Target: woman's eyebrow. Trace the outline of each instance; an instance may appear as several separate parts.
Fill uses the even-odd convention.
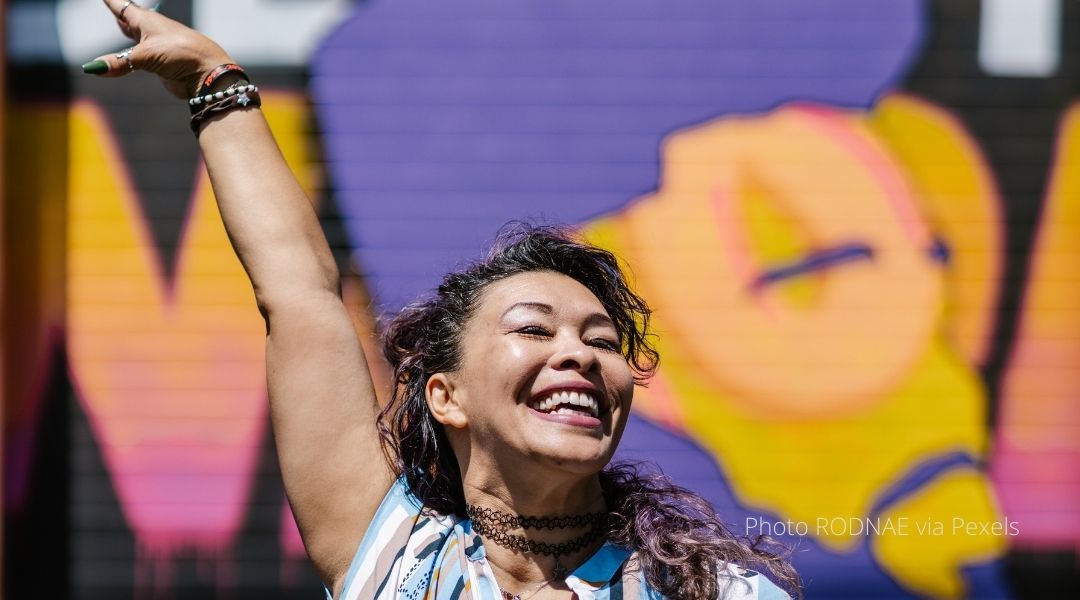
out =
[[[550,305],[545,303],[532,301],[521,301],[513,304],[506,309],[502,315],[504,317],[512,311],[519,308],[525,308],[534,310],[549,315],[554,314],[554,308]]]
[[[502,315],[503,318],[512,311],[521,308],[534,310],[542,313],[546,315],[553,315],[555,311],[554,307],[546,303],[534,301],[521,301],[513,304],[506,309]],[[595,312],[588,315],[583,323],[587,326],[604,325],[614,327],[614,322],[607,314],[600,312]]]
[[[609,326],[615,329],[615,325],[612,319],[606,314],[597,312],[589,315],[586,319],[584,324],[587,326],[594,326],[598,325]]]

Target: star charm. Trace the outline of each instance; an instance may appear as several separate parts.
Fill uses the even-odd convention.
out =
[[[566,578],[567,569],[557,561],[553,569],[553,575],[556,580],[562,580]]]
[[[249,96],[245,92],[238,95],[237,102],[242,106],[247,106],[251,101]]]

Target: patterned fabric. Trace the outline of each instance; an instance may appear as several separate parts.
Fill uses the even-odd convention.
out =
[[[353,559],[342,590],[341,600],[450,600],[501,600],[501,594],[489,564],[481,538],[473,531],[470,520],[426,512],[403,479],[398,479],[382,502]],[[629,550],[608,542],[566,578],[566,585],[576,593],[578,600],[657,600],[663,597],[646,584]],[[755,572],[728,565],[733,576],[721,597],[732,600],[782,600],[790,597],[765,577]]]

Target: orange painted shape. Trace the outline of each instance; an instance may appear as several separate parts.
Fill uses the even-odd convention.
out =
[[[942,279],[938,267],[925,252],[930,236],[903,176],[860,118],[836,110],[795,106],[753,119],[722,119],[671,135],[664,143],[662,185],[655,194],[637,200],[625,213],[626,240],[664,240],[664,245],[638,243],[627,248],[646,290],[671,334],[683,342],[688,356],[706,375],[736,389],[747,412],[766,411],[775,417],[824,418],[863,406],[880,391],[892,387],[917,360],[940,319]],[[753,280],[776,267],[756,252],[741,207],[746,189],[768,190],[769,198],[753,200],[772,202],[810,248],[822,250],[863,243],[872,249],[873,258],[843,262],[753,291]],[[787,283],[810,279],[815,288],[812,302],[794,302],[782,291]]]

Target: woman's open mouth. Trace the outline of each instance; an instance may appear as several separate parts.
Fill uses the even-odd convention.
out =
[[[529,408],[538,416],[546,420],[584,427],[599,427],[601,423],[599,416],[599,410],[600,404],[595,396],[584,392],[572,391],[558,391],[529,403]]]

